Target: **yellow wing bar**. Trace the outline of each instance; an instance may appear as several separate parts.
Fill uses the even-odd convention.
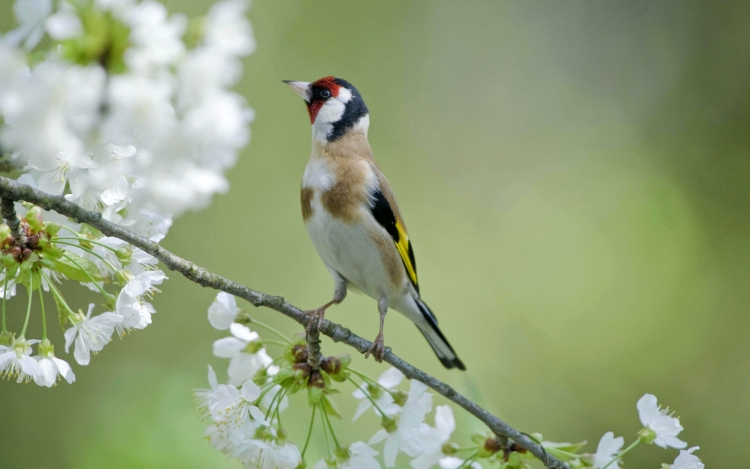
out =
[[[418,289],[418,282],[416,270],[416,265],[410,241],[406,232],[402,224],[397,219],[396,225],[399,235],[398,241],[395,242],[398,251],[410,278],[415,287]]]

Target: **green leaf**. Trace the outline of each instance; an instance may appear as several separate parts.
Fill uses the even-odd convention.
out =
[[[65,256],[55,260],[55,270],[64,275],[69,279],[85,283],[102,280],[100,274],[99,270],[93,262],[78,255],[68,252]]]

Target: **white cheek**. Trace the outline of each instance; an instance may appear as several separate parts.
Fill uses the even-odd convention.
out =
[[[340,101],[338,98],[332,98],[327,101],[320,109],[316,117],[315,123],[331,123],[336,122],[341,119],[345,111],[345,102]]]
[[[339,95],[335,98],[345,104],[349,102],[352,98],[352,94],[350,90],[343,87],[339,89]]]

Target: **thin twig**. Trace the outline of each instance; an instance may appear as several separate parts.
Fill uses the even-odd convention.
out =
[[[79,222],[88,224],[96,228],[106,235],[118,238],[140,248],[163,262],[169,269],[180,273],[190,280],[202,286],[220,290],[244,299],[257,307],[262,306],[272,309],[283,314],[304,326],[308,325],[309,317],[303,311],[287,302],[282,297],[265,294],[208,271],[194,263],[177,256],[159,245],[127,229],[103,219],[101,214],[86,210],[60,196],[55,196],[36,190],[29,186],[4,177],[0,177],[0,198],[6,199],[28,201],[44,209],[54,211],[67,216]],[[568,465],[547,454],[541,446],[477,404],[459,393],[449,385],[435,378],[405,361],[387,349],[385,355],[385,361],[401,371],[408,379],[416,379],[466,410],[488,426],[492,432],[501,437],[509,438],[541,460],[549,469],[569,469]],[[371,343],[344,327],[324,319],[319,328],[320,332],[330,337],[336,342],[342,342],[365,354]]]
[[[15,203],[14,199],[2,197],[0,205],[1,205],[1,213],[11,231],[17,246],[24,247],[26,244],[26,237],[24,233],[19,219],[16,213],[14,203]]]

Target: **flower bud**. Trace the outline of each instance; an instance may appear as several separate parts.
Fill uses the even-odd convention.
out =
[[[309,387],[314,387],[322,389],[325,389],[326,385],[325,380],[323,376],[319,371],[315,370],[310,373],[308,384]]]
[[[307,363],[298,363],[292,366],[293,372],[293,376],[296,382],[301,383],[305,381],[309,377],[311,372],[310,367]]]
[[[42,211],[40,207],[34,206],[28,210],[26,214],[25,219],[29,227],[34,234],[42,230],[43,226],[43,221],[41,215]]]
[[[502,450],[502,445],[498,438],[494,437],[485,438],[485,439],[477,451],[479,458],[487,458]]]
[[[308,359],[308,349],[306,344],[302,343],[297,343],[292,346],[291,353],[294,363],[306,363]]]
[[[0,333],[0,345],[9,346],[14,342],[14,338],[13,334],[7,331],[4,331]]]
[[[3,223],[4,224],[0,224],[0,240],[4,240],[10,237],[11,233],[10,229],[7,224]]]
[[[50,236],[55,236],[60,230],[62,226],[60,223],[52,222],[45,222],[43,226],[43,231],[46,233]]]

